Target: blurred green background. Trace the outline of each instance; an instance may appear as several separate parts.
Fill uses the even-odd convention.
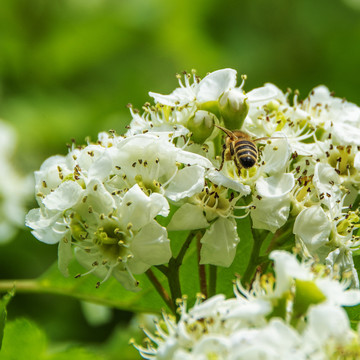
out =
[[[121,134],[130,118],[126,104],[130,102],[139,108],[146,101],[150,101],[148,91],[170,93],[177,85],[175,73],[195,68],[200,76],[220,68],[230,67],[249,77],[244,89],[250,90],[267,82],[273,82],[281,88],[299,89],[301,97],[305,97],[315,85],[325,84],[340,97],[345,97],[350,101],[360,103],[360,82],[359,78],[360,54],[360,0],[301,0],[241,0],[172,0],[0,0],[0,117],[13,124],[18,133],[19,141],[14,163],[23,174],[36,170],[46,158],[57,153],[66,154],[66,145],[73,138],[79,143],[84,143],[87,136],[95,139],[99,131],[113,129]],[[118,324],[124,328],[131,317],[129,313],[115,312],[113,321],[101,327],[94,328],[87,324],[77,301],[65,298],[52,296],[18,295],[9,307],[9,317],[26,316],[33,319],[45,330],[52,341],[105,342]],[[15,240],[0,248],[0,278],[29,278],[39,276],[56,258],[57,247],[42,244],[35,240],[27,230],[23,230]],[[69,316],[77,320],[77,325],[65,321]],[[116,359],[108,351],[106,359]]]

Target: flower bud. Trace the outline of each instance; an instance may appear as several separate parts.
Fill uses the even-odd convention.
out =
[[[191,138],[194,142],[199,143],[203,143],[211,134],[214,128],[214,124],[217,118],[214,114],[207,111],[202,110],[198,110],[187,122],[187,128],[193,133]]]
[[[232,130],[240,129],[248,113],[249,109],[249,105],[247,97],[244,93],[241,88],[236,88],[225,91],[219,100],[219,106],[221,115],[224,119],[225,127]]]
[[[309,306],[318,304],[324,302],[326,299],[326,297],[317,286],[315,282],[306,280],[296,279],[295,282],[295,295],[293,307],[294,317],[296,319],[305,314],[308,310]]]

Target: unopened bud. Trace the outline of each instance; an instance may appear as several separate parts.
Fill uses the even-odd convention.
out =
[[[235,88],[227,91],[223,93],[219,100],[219,106],[221,115],[223,118],[226,128],[233,130],[240,129],[248,113],[249,109],[249,105],[247,97],[241,88]]]
[[[217,119],[214,114],[204,110],[199,110],[187,121],[187,128],[191,131],[192,135],[191,139],[197,143],[203,143],[211,134],[214,128],[214,125]]]

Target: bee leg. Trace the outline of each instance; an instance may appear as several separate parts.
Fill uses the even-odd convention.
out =
[[[237,171],[238,176],[240,177],[241,175],[241,167],[242,167],[239,163],[235,155],[233,158]]]
[[[224,143],[223,148],[222,155],[222,159],[221,164],[219,169],[215,169],[218,171],[221,171],[223,167],[225,158],[226,145]]]
[[[233,158],[235,153],[234,146],[233,148],[233,143],[231,142],[229,147],[230,151],[230,158]]]

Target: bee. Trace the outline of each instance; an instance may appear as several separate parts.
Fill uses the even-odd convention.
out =
[[[249,169],[254,166],[257,162],[258,158],[258,150],[256,146],[255,141],[269,139],[268,137],[260,138],[253,140],[249,137],[251,136],[242,131],[238,130],[231,131],[221,126],[215,125],[217,127],[221,130],[226,133],[227,136],[223,147],[221,164],[219,169],[216,170],[220,171],[223,167],[225,160],[233,160],[239,172],[242,168]]]

